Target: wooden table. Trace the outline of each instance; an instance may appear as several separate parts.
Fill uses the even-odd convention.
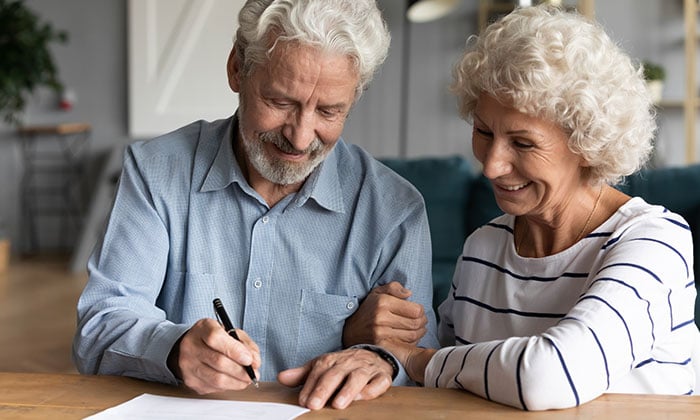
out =
[[[455,390],[403,387],[394,387],[383,396],[373,401],[357,401],[345,410],[325,409],[304,414],[302,419],[399,419],[403,420],[426,419],[551,419],[700,419],[700,396],[670,396],[607,394],[578,408],[540,412],[526,412],[487,401],[469,393]],[[91,376],[67,374],[0,373],[0,419],[80,419],[126,401],[143,393],[171,396],[274,402],[296,404],[297,392],[276,383],[262,383],[259,390],[252,388],[242,391],[203,396],[197,396],[186,389],[123,377]]]

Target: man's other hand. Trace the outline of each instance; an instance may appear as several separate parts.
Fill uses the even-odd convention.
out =
[[[329,401],[334,409],[345,409],[352,401],[374,399],[386,392],[391,386],[393,369],[390,364],[373,351],[362,349],[347,349],[339,352],[331,353],[320,356],[301,367],[286,370],[278,373],[278,381],[287,386],[294,387],[304,384],[299,396],[299,404],[312,410],[322,409]]]

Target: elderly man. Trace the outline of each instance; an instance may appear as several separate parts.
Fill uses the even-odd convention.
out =
[[[180,381],[200,394],[242,388],[251,384],[250,366],[262,381],[278,379],[291,387],[305,382],[299,403],[315,410],[331,399],[334,407],[343,408],[356,398],[374,398],[393,383],[407,383],[406,375],[391,356],[378,347],[361,344],[380,340],[366,331],[382,331],[380,318],[368,322],[384,295],[412,301],[400,308],[383,333],[418,345],[437,346],[434,315],[431,308],[430,238],[423,200],[415,189],[359,148],[340,139],[346,117],[388,52],[389,34],[374,0],[249,0],[240,11],[238,33],[227,63],[229,87],[239,95],[239,109],[231,118],[213,122],[198,121],[159,138],[130,145],[126,151],[120,182],[105,234],[88,262],[90,279],[78,303],[78,327],[74,342],[74,359],[81,372],[130,376],[174,384]],[[220,297],[238,330],[237,342],[215,321],[212,300]]]

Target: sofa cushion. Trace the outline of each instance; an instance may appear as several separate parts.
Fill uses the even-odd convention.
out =
[[[688,222],[693,236],[694,256],[694,267],[695,285],[699,295],[696,297],[695,316],[696,325],[700,328],[700,252],[700,204],[692,209],[684,216]]]
[[[631,196],[639,196],[651,204],[659,204],[685,217],[689,211],[700,204],[700,164],[690,165],[691,166],[649,169],[643,170],[626,178],[617,188]]]
[[[434,262],[432,267],[433,279],[433,298],[434,308],[437,317],[437,308],[447,297],[450,291],[453,277],[457,261],[457,257],[451,261],[444,260],[443,262]]]
[[[498,206],[495,199],[491,182],[485,176],[479,175],[472,184],[468,206],[468,211],[470,216],[467,225],[467,234],[471,234],[475,230],[503,213],[503,212]]]

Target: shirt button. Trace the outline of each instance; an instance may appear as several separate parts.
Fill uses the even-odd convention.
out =
[[[254,284],[253,284],[256,289],[258,289],[262,286],[262,282],[260,278],[257,278],[254,282]]]
[[[262,221],[265,224],[269,222],[269,216],[263,216]]]
[[[355,306],[354,302],[350,301],[351,302],[347,302],[346,307],[348,310],[352,310]]]

